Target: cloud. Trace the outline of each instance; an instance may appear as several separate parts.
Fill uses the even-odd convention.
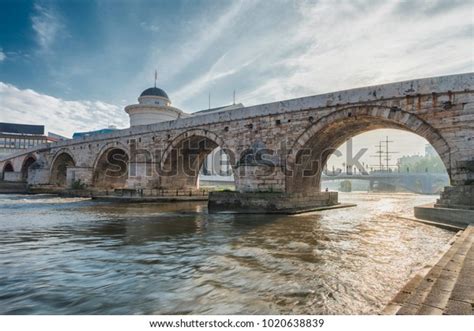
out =
[[[197,20],[196,25],[200,25],[200,28],[185,41],[181,45],[180,49],[175,53],[177,56],[173,58],[174,65],[171,66],[172,70],[168,73],[171,77],[175,74],[178,73],[204,52],[208,50],[227,30],[231,29],[236,18],[251,9],[255,2],[249,1],[244,2],[234,1],[214,22],[213,20],[210,24],[207,17],[205,21]]]
[[[179,100],[180,103],[184,103],[195,97],[199,93],[203,91],[203,89],[210,89],[213,84],[218,83],[218,81],[229,77],[252,64],[255,60],[255,58],[251,59],[244,63],[240,63],[235,66],[225,63],[227,55],[227,53],[218,59],[212,67],[206,72],[187,84],[179,90],[175,91],[176,95],[180,97]]]
[[[6,59],[6,55],[0,47],[0,62],[4,61]]]
[[[42,51],[49,51],[58,36],[58,32],[64,28],[64,26],[61,21],[61,19],[57,12],[51,7],[47,7],[36,3],[34,6],[35,14],[31,18],[32,23],[32,27],[36,34],[36,40]]]
[[[126,5],[106,2],[92,8],[95,19],[85,18],[80,25],[73,21],[66,22],[67,13],[42,2],[35,6],[31,20],[40,50],[55,51],[54,56],[38,56],[33,52],[27,63],[39,68],[37,79],[42,82],[41,90],[68,99],[76,92],[83,98],[104,100],[119,105],[125,99],[134,103],[139,92],[153,84],[153,71],[158,68],[158,85],[166,90],[175,105],[186,111],[207,108],[207,91],[211,91],[213,106],[222,105],[231,102],[233,89],[237,91],[237,101],[250,105],[387,82],[470,71],[474,71],[474,63],[472,55],[474,27],[471,17],[472,5],[463,0],[443,1],[392,1],[386,2],[371,0],[343,1],[311,0],[299,1],[287,0],[267,1],[236,1],[229,2],[212,1],[196,7],[179,5],[162,8],[162,16],[153,14],[148,8],[134,2]],[[3,81],[14,82],[23,75],[26,80],[22,85],[40,89],[26,74],[15,77],[5,77]],[[25,59],[11,53],[12,47],[1,45],[9,50],[6,54],[8,63]],[[68,31],[74,38],[64,39],[65,23]]]
[[[211,29],[206,24],[195,26],[195,33],[189,36],[189,40],[179,40],[181,49],[175,52],[171,62],[164,62],[175,70],[170,73],[186,72],[187,80],[175,91],[169,91],[175,103],[187,109],[196,109],[196,95],[202,95],[201,104],[206,103],[208,89],[214,96],[238,86],[238,101],[250,105],[364,86],[425,77],[473,71],[474,63],[472,55],[474,26],[471,18],[472,8],[469,3],[461,1],[450,2],[442,1],[398,2],[360,1],[286,1],[263,2],[245,6],[237,2],[231,5]]]
[[[279,62],[269,61],[268,66],[272,66],[284,75],[275,74],[244,96],[247,101],[257,103],[301,96],[387,82],[469,71],[473,68],[472,48],[473,44],[472,35],[473,29],[470,10],[459,6],[438,15],[425,16],[422,20],[416,16],[403,18],[396,14],[394,2],[376,3],[359,8],[352,2],[343,2],[323,1],[314,6],[302,4],[300,8],[301,22],[287,43],[305,50],[283,58]],[[426,10],[434,10],[430,5]]]
[[[0,82],[0,121],[5,122],[45,125],[47,130],[60,134],[68,136],[72,136],[73,132],[82,131],[87,131],[104,128],[110,125],[114,125],[118,127],[128,127],[128,122],[127,117],[124,111],[117,106],[99,101],[70,101],[39,93],[33,90],[29,89],[22,90],[10,84]]]
[[[223,9],[209,8],[204,16],[196,16],[180,25],[181,29],[176,28],[176,32],[175,43],[164,46],[159,35],[156,35],[157,39],[151,43],[151,48],[149,60],[145,64],[142,71],[136,76],[134,85],[138,86],[149,80],[150,72],[150,68],[159,68],[160,76],[167,81],[171,81],[187,70],[195,70],[198,61],[204,57],[215,45],[220,39],[229,35],[233,28],[237,19],[250,11],[259,1],[234,1]],[[216,19],[210,20],[211,15]],[[170,50],[172,50],[172,56],[170,56]],[[217,6],[221,6],[218,2]]]

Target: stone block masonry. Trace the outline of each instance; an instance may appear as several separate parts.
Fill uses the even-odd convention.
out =
[[[210,192],[208,207],[210,213],[219,212],[250,213],[265,213],[292,214],[327,209],[325,208],[338,206],[338,192],[317,192],[312,194],[298,193],[264,192],[253,192],[249,193],[231,192]]]

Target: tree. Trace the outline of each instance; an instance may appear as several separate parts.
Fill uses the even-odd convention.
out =
[[[435,173],[442,173],[446,172],[445,166],[439,156],[425,156],[413,155],[411,156],[404,156],[399,159],[399,164],[402,169],[407,169],[407,172],[422,173],[422,172]]]

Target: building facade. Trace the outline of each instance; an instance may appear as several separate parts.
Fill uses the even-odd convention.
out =
[[[52,142],[56,142],[69,139],[65,137],[51,132],[46,135],[44,133],[46,128],[42,125],[34,125],[10,123],[0,123],[0,157],[36,147],[36,146]]]
[[[0,123],[0,156],[5,156],[16,152],[34,147],[48,142],[48,137],[44,135],[44,126],[40,125],[32,125],[8,123]]]

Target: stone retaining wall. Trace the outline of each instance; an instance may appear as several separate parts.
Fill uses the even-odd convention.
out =
[[[311,194],[297,193],[248,192],[249,193],[231,192],[210,192],[209,197],[209,212],[227,211],[239,213],[294,213],[306,211],[323,207],[333,206],[338,204],[338,192],[316,192]]]

